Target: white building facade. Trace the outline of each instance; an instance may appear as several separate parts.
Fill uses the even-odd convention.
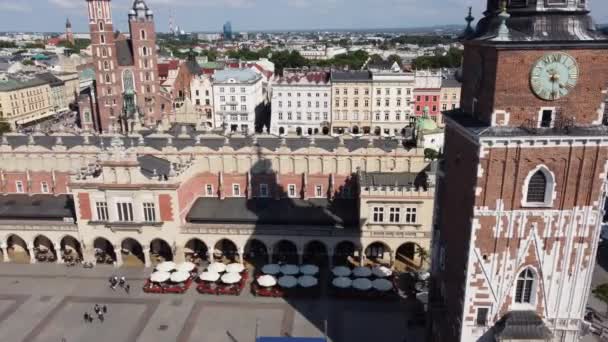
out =
[[[214,127],[222,128],[226,131],[248,133],[253,133],[255,129],[255,121],[256,117],[264,103],[264,98],[262,77],[250,69],[227,69],[217,71],[214,76],[213,83]]]
[[[191,89],[192,102],[194,106],[195,111],[198,115],[198,124],[206,128],[215,128],[214,111],[213,83],[210,75],[201,74],[194,77],[192,80],[190,85]]]
[[[415,78],[413,73],[386,71],[372,72],[372,115],[371,119],[372,123],[372,132],[377,135],[388,136],[399,136],[403,134],[406,127],[410,125],[410,119],[413,115],[414,111],[414,96]]]
[[[290,74],[283,77],[278,77],[273,80],[273,88],[271,104],[271,121],[270,132],[276,135],[295,134],[300,135],[329,134],[331,122],[331,85],[329,81],[329,73],[323,71],[319,72],[315,71],[299,74]]]

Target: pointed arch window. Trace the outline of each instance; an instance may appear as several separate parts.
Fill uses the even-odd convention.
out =
[[[555,178],[552,172],[544,165],[540,165],[529,172],[523,185],[522,207],[550,207],[553,205],[553,201],[555,197],[554,191],[555,187]]]
[[[522,304],[532,304],[535,287],[536,278],[534,272],[529,268],[527,268],[521,272],[518,277],[517,280],[515,292],[515,303]]]
[[[528,184],[527,201],[531,203],[541,203],[545,202],[545,196],[547,185],[547,180],[545,174],[540,170],[535,173],[531,177]]]

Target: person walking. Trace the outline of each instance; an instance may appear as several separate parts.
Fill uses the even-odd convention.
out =
[[[106,314],[107,312],[107,306],[105,305],[103,305],[102,308],[103,313]]]
[[[85,323],[87,323],[89,319],[89,317],[88,313],[85,312],[83,316]]]
[[[130,292],[130,285],[128,284],[125,285],[125,290],[128,295]]]
[[[103,324],[104,320],[104,316],[105,315],[101,314],[99,315],[98,316],[98,317],[101,323],[102,322]]]

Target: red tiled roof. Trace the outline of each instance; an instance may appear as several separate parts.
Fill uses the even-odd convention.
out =
[[[324,83],[328,83],[330,76],[330,72],[316,71],[314,72],[308,72],[304,74],[296,74],[281,78],[277,78],[276,83],[280,84],[284,84],[299,83],[305,79],[308,83],[317,83],[315,84]]]
[[[158,63],[157,68],[158,66],[158,69],[159,77],[164,78],[168,77],[169,71],[172,70],[176,70],[179,66],[179,60],[170,60],[169,62],[165,63]]]

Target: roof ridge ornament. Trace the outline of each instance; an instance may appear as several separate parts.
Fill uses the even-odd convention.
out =
[[[493,40],[501,41],[505,41],[509,40],[509,29],[506,24],[506,22],[510,17],[509,13],[507,11],[507,1],[503,0],[501,4],[501,11],[498,15],[498,17],[500,21],[500,26],[499,26],[497,35]]]

